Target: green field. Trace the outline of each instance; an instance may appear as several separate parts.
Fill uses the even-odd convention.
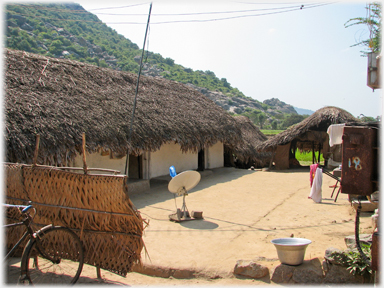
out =
[[[312,164],[312,152],[304,153],[302,153],[298,150],[297,149],[295,156],[296,154],[296,159],[299,161],[302,166],[308,166]],[[323,154],[321,154],[320,157],[320,162],[324,162]],[[315,158],[318,159],[318,151],[316,151],[315,154]]]
[[[304,166],[308,166],[312,164],[312,152],[302,153],[298,150],[297,150],[295,156],[296,154],[296,158],[300,163],[300,165]],[[280,133],[284,131],[285,130],[260,130],[264,135],[269,136],[273,136]],[[324,163],[323,153],[320,156],[320,163]],[[315,152],[315,158],[317,162],[318,156],[318,151]]]
[[[280,134],[278,133],[285,131],[283,130],[260,130],[263,134],[267,136],[269,135],[273,135]]]

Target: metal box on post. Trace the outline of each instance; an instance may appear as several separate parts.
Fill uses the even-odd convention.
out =
[[[341,189],[341,193],[367,196],[378,190],[378,143],[377,130],[375,127],[361,126],[344,126],[343,141],[342,166]]]
[[[381,61],[379,54],[372,52],[368,54],[368,61],[367,82],[367,86],[373,89],[377,89],[381,88],[381,84],[380,77],[381,79],[380,72],[380,59]]]

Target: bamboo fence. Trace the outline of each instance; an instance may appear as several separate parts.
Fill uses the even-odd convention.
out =
[[[62,170],[58,167],[9,163],[5,163],[6,199],[7,204],[25,204],[31,200],[37,212],[33,222],[38,226],[44,226],[50,224],[67,227],[77,233],[83,244],[85,252],[85,263],[124,276],[132,270],[133,265],[141,263],[141,253],[144,246],[142,238],[145,222],[128,197],[127,176],[123,175],[100,175],[84,174]],[[21,226],[9,230],[6,234],[8,248],[13,246],[19,239],[23,230]],[[19,220],[19,215],[11,210],[7,210],[7,220],[13,222]],[[86,171],[86,164],[83,169]]]

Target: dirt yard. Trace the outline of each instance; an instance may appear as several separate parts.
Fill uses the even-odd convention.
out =
[[[182,207],[182,197],[176,197],[168,191],[167,182],[159,181],[144,193],[129,195],[132,201],[145,219],[149,220],[149,225],[145,230],[144,240],[147,252],[142,254],[143,262],[150,276],[133,272],[123,277],[101,270],[102,281],[96,278],[96,267],[86,266],[78,283],[112,284],[133,286],[150,285],[277,285],[270,280],[270,275],[258,280],[247,279],[233,276],[233,270],[238,260],[255,260],[269,268],[271,274],[274,267],[280,265],[274,245],[269,242],[273,239],[284,237],[295,237],[306,238],[312,241],[306,251],[305,260],[317,258],[323,259],[325,250],[330,247],[345,249],[344,236],[354,235],[355,211],[351,206],[346,194],[340,194],[336,202],[330,198],[335,180],[323,174],[322,195],[322,203],[316,203],[307,198],[310,192],[309,169],[303,169],[280,171],[257,171],[228,168],[221,168],[203,172],[200,184],[191,190],[186,198],[186,203],[189,211],[203,211],[204,219],[177,223],[169,221],[168,215]],[[371,213],[362,213],[360,221],[361,233],[372,234]],[[177,279],[184,277],[193,277],[189,279]]]

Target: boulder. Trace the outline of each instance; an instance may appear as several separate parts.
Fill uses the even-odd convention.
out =
[[[27,23],[23,23],[20,27],[22,29],[28,31],[33,31],[34,28]]]
[[[235,266],[234,270],[234,274],[237,275],[253,278],[257,279],[265,276],[269,273],[269,269],[265,266],[261,264],[259,264],[253,261],[242,260],[238,260]]]
[[[330,263],[327,264],[327,269],[323,269],[325,270],[325,276],[323,282],[324,283],[331,284],[329,283],[336,284],[361,284],[365,283],[365,280],[363,276],[359,276],[359,275],[356,276],[350,273],[345,267],[338,265],[334,265]]]
[[[295,266],[285,265],[286,264],[281,264],[275,268],[272,274],[271,281],[275,282],[276,283],[290,283],[293,275],[294,269],[295,271]]]
[[[18,25],[12,21],[10,20],[7,21],[7,26],[10,27],[18,27]]]
[[[305,260],[301,265],[295,266],[288,265],[282,264],[276,267],[275,268],[272,274],[271,280],[276,283],[305,284],[318,284],[322,283],[323,279],[323,272],[321,263],[318,257],[310,260]]]
[[[325,251],[325,255],[324,258],[330,263],[335,265],[339,265],[344,266],[346,265],[347,257],[347,256],[344,251],[341,250],[336,248],[330,247]]]
[[[318,284],[322,283],[323,279],[323,274],[321,266],[316,266],[309,263],[305,263],[311,265],[301,265],[294,270],[292,277],[292,279],[294,283],[307,284]]]
[[[347,247],[351,249],[356,248],[356,246],[355,235],[352,235],[345,237],[344,240]],[[360,243],[365,243],[371,245],[372,243],[372,234],[360,234],[359,237]]]

